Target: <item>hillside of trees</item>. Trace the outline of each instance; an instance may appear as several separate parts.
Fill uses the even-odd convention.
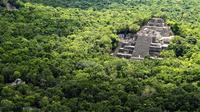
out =
[[[200,0],[0,0],[0,111],[5,112],[199,112],[200,110],[200,10]],[[137,32],[143,24],[153,17],[162,17],[172,29],[175,35],[175,37],[167,50],[161,53],[163,60],[155,60],[147,58],[141,61],[124,59],[111,56],[112,51],[116,46],[119,39],[117,33],[123,30],[128,30],[132,32]],[[6,3],[16,6],[18,10],[7,10]],[[22,82],[14,84],[18,78]]]

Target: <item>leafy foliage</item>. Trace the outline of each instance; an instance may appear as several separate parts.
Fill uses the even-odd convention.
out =
[[[158,0],[145,1],[139,0],[62,0],[22,0],[16,2],[20,5],[20,9],[15,11],[8,11],[5,9],[0,9],[0,93],[0,111],[6,112],[9,111],[23,112],[28,111],[49,111],[58,112],[62,111],[71,112],[83,111],[112,112],[153,111],[151,112],[174,111],[200,111],[200,82],[199,80],[200,56],[199,52],[200,48],[199,39],[200,41],[200,9],[199,0]],[[125,29],[132,32],[139,30],[140,25],[144,24],[147,20],[154,16],[164,18],[171,27],[176,36],[168,49],[162,52],[163,60],[155,60],[147,59],[140,61],[121,59],[111,56],[112,49],[116,46],[118,39],[117,33]],[[12,83],[19,77],[23,82],[13,86]],[[3,3],[1,0],[0,5]]]

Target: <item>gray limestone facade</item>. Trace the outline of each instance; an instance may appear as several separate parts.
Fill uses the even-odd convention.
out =
[[[113,55],[118,57],[132,59],[143,59],[147,56],[149,56],[154,59],[157,58],[159,58],[160,53],[162,50],[167,48],[170,42],[173,37],[173,33],[169,26],[167,26],[162,18],[152,18],[152,19],[148,21],[148,23],[141,28],[136,34],[128,34],[126,37],[125,34],[119,34],[119,36],[121,39],[119,43],[118,42],[118,46],[114,52]]]

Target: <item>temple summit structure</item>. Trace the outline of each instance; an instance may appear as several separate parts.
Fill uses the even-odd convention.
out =
[[[147,56],[149,56],[154,59],[157,58],[159,58],[160,54],[161,51],[167,48],[171,41],[173,37],[173,33],[169,26],[166,25],[164,20],[161,18],[152,18],[152,19],[148,21],[146,25],[145,25],[135,34],[130,34],[132,33],[126,34],[122,34],[124,33],[119,34],[119,36],[121,39],[119,43],[118,42],[118,46],[115,50],[113,54],[115,56],[123,58],[132,59],[143,59]]]

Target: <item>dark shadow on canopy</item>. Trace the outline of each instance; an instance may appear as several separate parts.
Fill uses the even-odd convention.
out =
[[[138,3],[143,3],[139,1],[132,1],[128,2],[121,0],[20,0],[24,2],[39,3],[45,5],[47,5],[55,7],[60,7],[77,8],[84,9],[93,8],[95,10],[101,10],[107,8],[109,8],[110,5],[114,3],[122,4],[132,6],[138,5]]]

